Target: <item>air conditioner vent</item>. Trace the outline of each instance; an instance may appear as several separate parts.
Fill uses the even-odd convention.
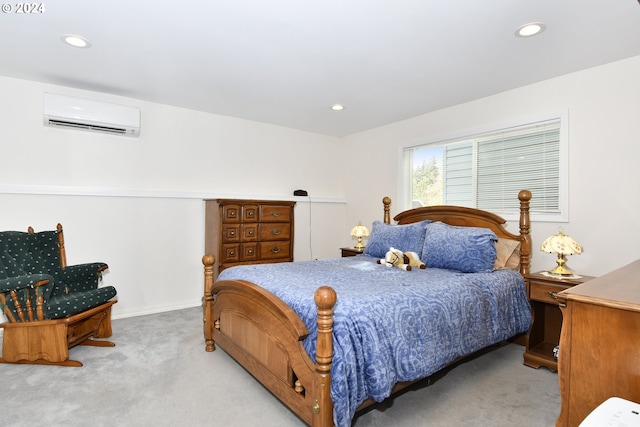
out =
[[[91,130],[101,132],[105,132],[117,134],[126,134],[126,129],[122,128],[117,128],[87,124],[64,121],[59,120],[49,119],[49,125],[62,127],[83,129],[84,130]]]
[[[43,122],[45,126],[58,127],[128,136],[139,137],[140,125],[140,108],[127,106],[59,95],[55,94],[44,93],[44,113]]]

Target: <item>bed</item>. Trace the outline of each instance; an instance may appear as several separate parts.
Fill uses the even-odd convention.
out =
[[[531,318],[523,276],[529,273],[531,245],[529,211],[530,191],[522,190],[518,195],[520,209],[519,234],[513,234],[505,228],[506,221],[493,213],[469,208],[449,206],[421,207],[402,212],[390,220],[390,199],[385,196],[383,221],[374,223],[365,254],[353,257],[317,261],[239,266],[224,270],[214,283],[214,256],[204,255],[204,334],[206,352],[220,346],[306,423],[314,427],[349,426],[356,412],[484,348],[526,332]],[[428,268],[407,271],[378,264],[380,253],[396,242],[404,252],[416,248]]]

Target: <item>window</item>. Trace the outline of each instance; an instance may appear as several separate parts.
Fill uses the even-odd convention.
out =
[[[534,194],[530,204],[532,220],[567,221],[566,194],[567,158],[566,154],[567,141],[563,117],[556,117],[467,136],[403,149],[405,202],[406,208],[444,204],[473,207],[496,213],[507,219],[516,219],[519,214],[518,191],[528,189]]]

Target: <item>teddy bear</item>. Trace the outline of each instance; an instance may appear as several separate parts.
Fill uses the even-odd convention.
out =
[[[402,252],[401,250],[391,247],[385,255],[385,258],[377,260],[377,263],[390,267],[396,267],[410,272],[414,266],[424,270],[426,267],[415,252]]]

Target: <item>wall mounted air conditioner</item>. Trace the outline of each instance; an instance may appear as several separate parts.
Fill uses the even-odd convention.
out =
[[[135,137],[139,137],[140,127],[140,108],[71,97],[48,93],[44,93],[44,113],[43,122],[45,126],[92,131],[97,132]]]

